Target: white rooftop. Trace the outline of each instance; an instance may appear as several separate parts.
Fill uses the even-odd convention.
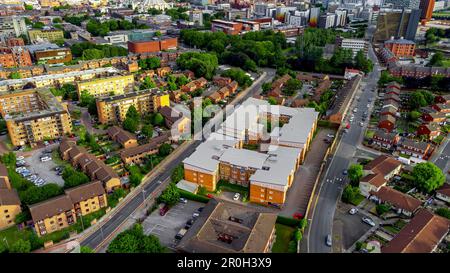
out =
[[[251,150],[241,149],[232,148],[227,150],[221,155],[220,160],[222,162],[227,162],[231,164],[248,168],[259,169],[264,165],[264,163],[268,157],[268,155]]]

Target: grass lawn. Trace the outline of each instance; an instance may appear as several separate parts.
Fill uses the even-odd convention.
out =
[[[276,240],[272,248],[272,252],[275,253],[288,253],[288,247],[289,243],[292,239],[295,231],[295,228],[291,227],[281,224],[277,223],[275,226],[276,232]]]
[[[0,231],[0,245],[2,245],[6,247],[9,245],[10,246],[16,241],[20,239],[27,240],[31,232],[32,231],[26,230],[19,230],[16,226],[12,226],[12,227]]]
[[[70,166],[70,164],[66,161],[62,160],[60,156],[59,151],[58,149],[52,151],[52,160],[55,161],[53,162],[59,166],[65,166],[63,167]]]
[[[372,139],[375,133],[375,131],[371,130],[367,130],[365,134],[365,137],[369,139]]]
[[[442,61],[443,65],[443,67],[450,67],[450,59],[447,59]],[[450,14],[446,14],[448,15],[449,18],[450,16]]]
[[[386,225],[388,226],[383,226],[383,228],[393,233],[394,234],[396,234],[400,232],[400,230],[390,225]]]

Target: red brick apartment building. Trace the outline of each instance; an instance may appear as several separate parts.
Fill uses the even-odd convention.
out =
[[[222,31],[226,33],[226,34],[235,35],[239,34],[242,30],[243,28],[243,24],[239,22],[233,22],[221,20],[212,20],[211,25],[211,30],[214,32],[218,31]]]

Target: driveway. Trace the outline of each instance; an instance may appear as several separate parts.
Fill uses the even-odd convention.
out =
[[[287,216],[292,216],[294,213],[299,212],[305,214],[319,170],[329,144],[325,143],[323,140],[327,138],[327,134],[335,134],[335,131],[327,128],[320,128],[320,130],[312,141],[311,148],[307,153],[304,163],[300,166],[295,175],[294,181],[291,187],[288,191],[285,205],[281,211],[281,214]]]
[[[53,150],[57,148],[54,144],[45,148],[36,149],[32,153],[28,153],[25,157],[25,162],[31,167],[27,167],[32,173],[36,173],[40,177],[45,180],[45,184],[52,183],[58,184],[61,188],[64,184],[64,181],[61,176],[56,175],[54,168],[59,166],[52,160],[45,162],[40,162],[40,157],[43,151],[47,149],[51,149]]]
[[[144,220],[143,225],[145,235],[152,234],[158,237],[162,245],[173,249],[176,245],[175,235],[185,226],[186,222],[192,218],[192,215],[198,208],[206,206],[202,203],[189,200],[186,204],[180,203],[177,204],[168,211],[164,216],[160,216],[159,209],[156,210]]]

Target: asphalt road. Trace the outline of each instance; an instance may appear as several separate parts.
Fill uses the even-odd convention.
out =
[[[369,73],[363,80],[360,87],[355,96],[360,98],[360,102],[354,101],[353,103],[359,109],[354,115],[354,120],[348,132],[344,134],[334,155],[330,157],[331,162],[329,162],[328,168],[320,187],[318,200],[313,212],[311,222],[309,226],[307,242],[307,251],[313,253],[328,253],[332,251],[332,248],[325,245],[325,239],[328,234],[332,234],[333,220],[337,203],[339,200],[347,180],[343,173],[353,159],[357,149],[357,143],[361,142],[364,136],[364,129],[367,125],[367,119],[363,128],[359,124],[361,121],[363,113],[370,110],[367,109],[368,99],[372,97],[371,108],[372,110],[376,92],[371,92],[372,89],[376,88],[380,73],[377,59],[371,47],[369,47],[369,58],[375,63],[373,72]],[[352,111],[355,107],[350,107],[348,111]],[[373,27],[368,31],[373,33]],[[351,230],[346,231],[351,233]]]
[[[161,183],[171,176],[172,170],[194,151],[202,141],[194,140],[192,144],[178,156],[164,166],[164,170],[150,181],[142,181],[145,184],[143,193],[141,192],[134,197],[126,204],[122,207],[112,216],[104,222],[101,223],[101,227],[86,238],[80,243],[83,246],[87,246],[94,249],[101,245],[103,241],[117,229],[144,201],[144,196],[147,198],[152,195]],[[275,75],[275,70],[271,69],[264,69],[265,75],[251,86],[246,93],[236,98],[235,104],[238,104],[249,97],[259,93],[261,90],[261,86],[264,82],[272,80]],[[216,131],[214,127],[212,131]]]

